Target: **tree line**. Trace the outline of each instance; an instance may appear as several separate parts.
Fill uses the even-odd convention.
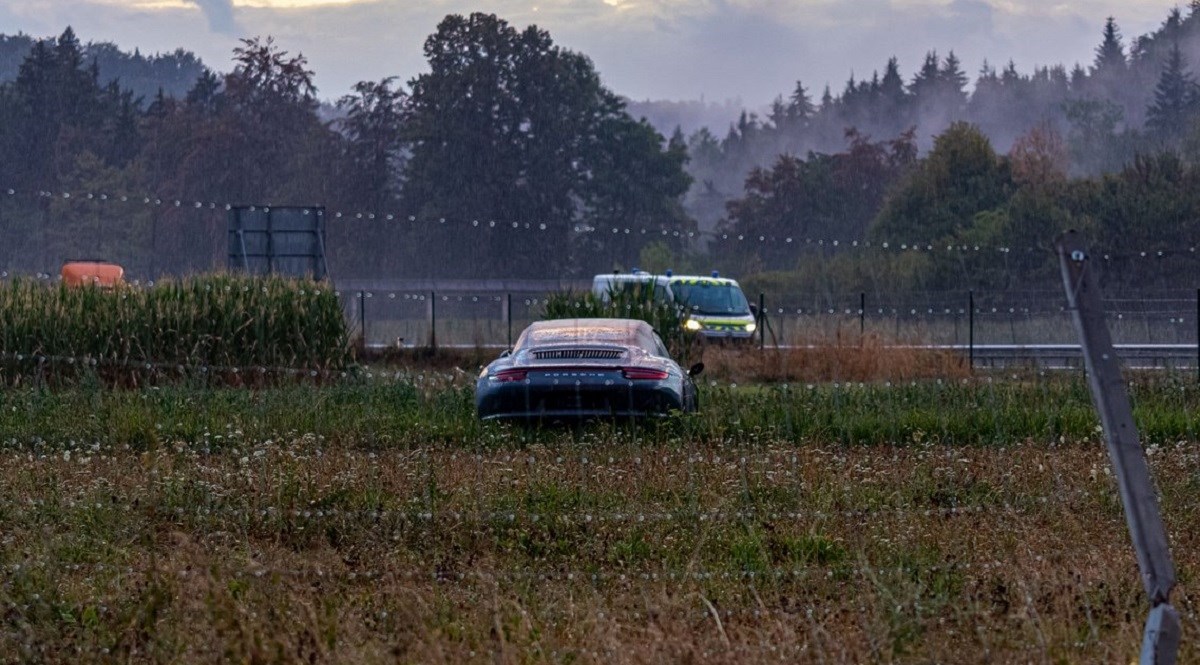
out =
[[[959,121],[937,136],[926,155],[917,159],[910,134],[897,141],[874,143],[854,134],[848,151],[829,156],[812,154],[806,161],[782,155],[772,168],[753,170],[744,197],[729,203],[729,216],[720,227],[726,250],[719,263],[730,272],[756,275],[754,286],[772,292],[825,294],[878,293],[918,290],[1017,290],[1061,288],[1058,264],[1051,241],[1065,229],[1080,229],[1094,246],[1107,285],[1113,288],[1194,289],[1200,277],[1200,164],[1171,151],[1141,154],[1117,171],[1087,178],[1070,177],[1068,142],[1050,126],[1038,126],[1017,139],[1008,154],[998,153],[987,136],[976,126]],[[829,218],[841,218],[842,227],[822,223]],[[818,232],[810,232],[800,219],[812,221]],[[679,259],[665,252],[664,263]],[[827,216],[830,208],[839,208],[839,215]]]
[[[1034,127],[1050,127],[1066,140],[1069,173],[1075,177],[1095,176],[1120,170],[1140,155],[1170,150],[1192,161],[1200,159],[1200,131],[1197,127],[1200,101],[1195,92],[1200,52],[1200,0],[1193,0],[1186,11],[1173,8],[1156,31],[1126,41],[1114,17],[1105,20],[1091,64],[1037,66],[1030,74],[1020,72],[1013,60],[999,66],[984,62],[973,83],[955,54],[929,51],[910,78],[894,56],[868,78],[850,77],[839,91],[826,86],[820,92],[800,81],[762,114],[746,112],[722,134],[719,128],[703,128],[686,136],[695,183],[687,196],[686,207],[703,228],[713,228],[727,216],[726,203],[743,195],[747,177],[754,168],[771,168],[778,155],[832,154],[845,149],[844,130],[852,127],[857,135],[892,140],[911,130],[921,151],[929,150],[933,138],[958,121],[976,125],[1000,151],[1006,151]]]
[[[691,223],[680,202],[691,181],[685,171],[686,148],[626,113],[623,100],[605,87],[588,57],[556,46],[548,33],[534,26],[518,29],[492,14],[448,15],[424,44],[431,70],[402,85],[393,78],[361,82],[337,102],[335,118],[324,118],[307,59],[287,52],[271,39],[245,39],[234,52],[234,69],[223,76],[205,69],[182,97],[160,90],[147,101],[115,81],[104,82],[97,65],[69,27],[58,38],[35,41],[13,80],[0,86],[0,184],[22,194],[5,201],[0,217],[10,265],[54,269],[62,259],[91,253],[124,258],[134,272],[144,274],[218,266],[225,250],[223,218],[191,202],[273,205],[315,205],[365,216],[361,223],[329,221],[330,262],[342,276],[543,276],[609,270],[612,257],[636,256],[642,239],[609,232],[611,226],[653,228],[681,248]],[[108,194],[187,202],[187,206],[117,206]],[[104,198],[60,197],[57,192],[107,193]]]
[[[224,210],[192,207],[191,202],[322,206],[349,216],[329,223],[330,266],[336,276],[563,277],[638,265],[769,274],[798,288],[936,288],[1006,286],[1054,276],[1044,248],[1056,231],[1071,226],[1092,230],[1100,243],[1174,249],[1189,244],[1196,228],[1195,166],[1200,160],[1200,94],[1192,68],[1200,52],[1199,1],[1126,47],[1115,20],[1107,20],[1091,67],[1040,67],[1030,76],[985,65],[972,90],[955,54],[930,54],[908,82],[894,57],[870,80],[850,80],[838,96],[827,89],[818,101],[803,84],[775,102],[764,119],[745,113],[721,140],[710,131],[662,133],[629,113],[627,102],[606,87],[587,56],[560,47],[537,26],[518,28],[492,14],[448,15],[423,45],[429,71],[403,83],[394,77],[358,83],[331,107],[320,103],[309,63],[268,39],[243,39],[229,73],[215,73],[183,52],[162,56],[123,55],[112,45],[83,45],[70,28],[54,39],[4,38],[0,51],[0,194],[0,234],[7,268],[53,270],[62,259],[88,255],[120,259],[137,275],[195,271],[222,265],[226,248]],[[867,256],[800,239],[1022,248],[1002,258],[972,254]],[[113,62],[134,68],[167,67],[152,95],[141,94],[112,70]],[[1163,283],[1167,271],[1142,272],[1128,280]],[[29,47],[9,80],[4,69],[25,42]],[[197,71],[182,93],[177,82]]]

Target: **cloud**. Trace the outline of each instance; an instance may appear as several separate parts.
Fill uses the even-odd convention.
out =
[[[623,0],[615,5],[602,0],[384,0],[273,8],[245,0],[188,0],[155,10],[136,0],[0,0],[3,30],[55,35],[70,23],[83,40],[112,40],[126,49],[169,50],[179,47],[195,51],[213,67],[227,70],[236,36],[273,35],[284,50],[307,55],[324,98],[336,99],[358,81],[395,75],[406,81],[426,69],[422,44],[446,13],[495,12],[520,28],[533,22],[550,31],[556,43],[591,56],[606,83],[618,93],[637,99],[739,99],[759,108],[801,80],[817,95],[827,81],[837,93],[852,71],[859,80],[882,68],[890,56],[898,56],[905,78],[910,78],[926,52],[935,48],[942,57],[953,49],[970,75],[976,73],[985,58],[997,66],[1011,59],[1026,73],[1039,64],[1090,62],[1107,14],[1116,15],[1127,42],[1158,26],[1178,0],[1093,0],[1087,3],[1037,0]]]
[[[237,32],[237,26],[234,19],[233,4],[232,0],[189,0],[194,4],[199,7],[207,19],[211,30],[218,33],[231,34]]]

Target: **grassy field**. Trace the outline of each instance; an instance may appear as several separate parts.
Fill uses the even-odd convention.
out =
[[[472,413],[473,366],[374,371],[357,381],[263,389],[211,389],[185,383],[115,391],[90,384],[54,390],[25,387],[0,393],[0,662],[701,662],[1128,662],[1137,656],[1146,607],[1122,513],[1084,383],[1078,374],[919,378],[920,362],[898,376],[858,383],[849,361],[832,369],[789,358],[798,375],[763,377],[728,359],[703,389],[703,413],[648,426],[601,424],[581,429],[535,431],[477,424]],[[1182,581],[1173,599],[1184,619],[1183,663],[1199,659],[1193,583],[1200,566],[1200,453],[1196,419],[1200,390],[1190,379],[1135,379],[1133,393]],[[812,383],[796,382],[804,366]]]

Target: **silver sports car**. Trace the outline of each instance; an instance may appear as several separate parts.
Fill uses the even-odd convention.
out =
[[[481,419],[557,420],[664,415],[672,411],[694,411],[697,406],[696,386],[692,378],[704,369],[700,363],[685,372],[671,357],[662,341],[647,322],[627,319],[567,319],[535,322],[521,334],[515,346],[485,368],[476,383],[476,412]]]

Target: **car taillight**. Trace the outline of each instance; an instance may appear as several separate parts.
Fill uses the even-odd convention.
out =
[[[527,370],[523,369],[504,369],[492,374],[490,378],[494,381],[501,382],[511,382],[524,381],[527,377]]]
[[[668,376],[668,372],[663,370],[633,367],[627,367],[622,369],[623,376],[629,380],[665,380]]]

